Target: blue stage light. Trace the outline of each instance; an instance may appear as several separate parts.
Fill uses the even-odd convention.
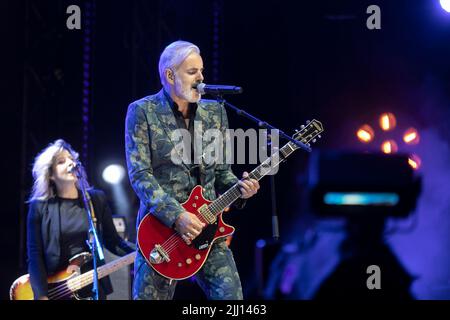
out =
[[[349,205],[372,206],[394,206],[398,204],[399,200],[398,194],[394,193],[358,192],[329,192],[324,195],[324,202],[328,205]]]

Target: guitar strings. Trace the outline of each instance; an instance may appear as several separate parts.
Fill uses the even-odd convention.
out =
[[[182,240],[180,235],[177,233],[175,233],[167,239],[161,246],[164,250],[168,253],[172,252],[181,242],[180,240]],[[201,213],[200,214],[198,217],[204,221],[201,221],[207,223],[206,219],[203,217]]]
[[[72,279],[68,280],[64,283],[48,290],[48,297],[53,300],[57,300],[71,294],[75,291],[81,289],[92,282],[93,274],[93,270],[89,271]],[[70,289],[68,284],[70,280],[72,286],[78,289],[74,290]],[[115,266],[119,264],[119,262],[111,263],[111,267]],[[102,278],[102,270],[99,270],[99,278]]]
[[[170,253],[177,248],[178,244],[185,242],[182,240],[179,234],[175,233],[171,236],[171,237],[162,244],[163,249],[168,253]],[[208,223],[205,217],[204,217],[201,212],[199,216],[198,216],[201,221],[207,224],[209,224]],[[170,241],[172,237],[175,237],[175,240]]]
[[[52,299],[53,300],[58,300],[73,293],[73,292],[81,289],[92,282],[91,278],[93,277],[93,270],[90,271],[80,276],[79,275],[79,279],[76,278],[71,280],[71,284],[77,289],[74,290],[70,289],[67,282],[49,290],[49,292],[48,297]],[[99,278],[102,278],[101,274]]]
[[[58,292],[53,292],[51,294],[49,289],[48,298],[51,300],[58,300],[63,297],[71,293],[71,290],[63,285],[61,285],[52,289],[58,289]]]
[[[48,290],[48,297],[53,299],[54,300],[58,300],[58,299],[70,294],[74,291],[70,289],[68,285],[67,286],[69,279],[67,282]],[[77,289],[75,291],[80,289],[84,287],[88,284],[90,283],[90,277],[93,273],[92,269],[91,271],[79,276],[79,279],[75,278],[75,279],[70,280],[73,286],[74,285]]]

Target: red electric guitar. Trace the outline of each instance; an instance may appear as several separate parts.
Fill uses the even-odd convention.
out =
[[[233,233],[235,229],[231,226],[224,223],[222,219],[222,212],[242,195],[237,183],[213,202],[204,198],[202,193],[203,189],[199,184],[192,190],[188,200],[181,204],[185,210],[194,214],[206,225],[202,232],[188,245],[175,230],[164,225],[153,214],[147,214],[139,224],[137,237],[139,249],[149,265],[157,272],[168,279],[181,280],[192,276],[200,270],[207,258],[213,242],[220,238],[226,237]],[[249,174],[250,178],[259,180],[270,172],[273,168],[277,166],[299,147],[292,142],[288,142],[275,154],[262,163]],[[293,136],[293,138],[307,145],[316,141],[316,137],[320,138],[320,134],[323,130],[322,124],[316,120],[312,120]]]

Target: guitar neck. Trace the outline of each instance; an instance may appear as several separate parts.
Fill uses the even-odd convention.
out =
[[[97,268],[98,274],[98,280],[120,269],[125,266],[133,263],[137,252],[134,252],[129,254],[111,262],[107,264]],[[95,271],[91,270],[87,272],[72,279],[68,280],[67,284],[70,290],[75,291],[80,289],[92,283],[94,278],[94,272]]]
[[[298,147],[291,142],[286,143],[279,151],[274,153],[251,172],[249,174],[249,178],[254,179],[258,181],[271,172],[275,168],[285,159],[293,153]],[[238,185],[236,184],[209,205],[208,207],[210,211],[217,216],[221,212],[226,208],[236,201],[241,195],[241,193]]]

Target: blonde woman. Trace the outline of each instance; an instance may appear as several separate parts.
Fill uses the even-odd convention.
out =
[[[89,228],[87,215],[80,190],[80,182],[72,170],[78,158],[78,153],[74,151],[70,145],[60,138],[52,143],[36,157],[33,166],[33,173],[34,183],[29,202],[29,209],[27,225],[27,237],[28,269],[33,294],[35,299],[48,299],[48,287],[47,278],[53,274],[67,267],[70,259],[84,252],[90,252],[86,242]],[[91,188],[84,178],[83,182],[92,201],[94,215],[100,240],[107,249],[117,255],[122,256],[135,250],[135,246],[122,239],[118,234],[113,224],[111,212],[105,195],[102,191]],[[99,295],[101,299],[106,299],[106,295],[112,293],[112,287],[109,277],[99,279]],[[88,286],[83,293],[84,297],[91,292]],[[87,177],[81,166],[81,177]]]

